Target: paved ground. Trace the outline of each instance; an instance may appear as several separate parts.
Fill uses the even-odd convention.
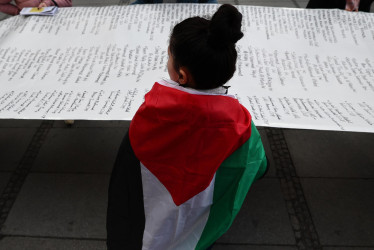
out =
[[[261,250],[321,249],[332,250],[374,249],[374,134],[268,128],[259,128],[272,166],[267,176],[253,186],[238,217],[231,228],[215,245],[214,250],[242,250],[246,249]],[[0,120],[0,250],[14,250],[75,249],[88,250],[105,249],[105,220],[108,182],[111,169],[120,141],[130,123],[121,121],[77,121],[70,129],[61,121]],[[224,0],[219,2],[239,4],[305,8],[307,1],[290,0],[268,1]],[[74,0],[75,5],[98,5],[117,4],[119,1]],[[122,0],[120,4],[127,4],[128,0]],[[0,19],[7,18],[3,14]]]

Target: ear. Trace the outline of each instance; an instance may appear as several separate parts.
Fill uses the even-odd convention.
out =
[[[185,67],[180,67],[178,71],[178,80],[179,84],[184,85],[188,83],[189,77],[189,73],[187,68]]]
[[[195,88],[195,84],[194,79],[191,74],[188,68],[181,66],[178,71],[178,75],[179,79],[178,78],[178,83],[186,87],[188,87]]]

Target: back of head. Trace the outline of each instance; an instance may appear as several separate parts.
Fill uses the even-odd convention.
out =
[[[201,89],[209,89],[221,86],[227,82],[234,74],[237,55],[235,47],[235,43],[244,36],[241,30],[242,15],[234,6],[226,4],[220,7],[210,20],[199,17],[188,18],[175,26],[171,35],[169,48],[174,61],[174,67],[176,71],[183,66],[189,69],[193,77],[196,84],[196,88]]]

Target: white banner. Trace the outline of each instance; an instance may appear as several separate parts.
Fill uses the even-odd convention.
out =
[[[33,119],[131,120],[143,100],[143,96],[152,87],[153,83],[163,77],[168,78],[166,67],[168,41],[171,29],[178,22],[190,16],[211,16],[217,9],[219,5],[177,4],[61,8],[58,14],[52,17],[13,17],[0,22],[0,118]],[[236,74],[227,85],[231,86],[228,93],[235,94],[242,104],[249,109],[256,124],[260,126],[374,132],[374,13],[354,13],[338,10],[314,10],[245,6],[238,6],[243,18],[244,37],[237,45],[239,55]]]

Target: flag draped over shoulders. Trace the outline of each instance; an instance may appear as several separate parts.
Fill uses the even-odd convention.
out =
[[[259,134],[251,119],[249,112],[232,96],[217,94],[209,94],[173,85],[165,81],[156,82],[146,97],[144,102],[137,112],[132,121],[129,129],[129,139],[135,158],[139,160],[143,195],[145,223],[142,244],[142,249],[205,249],[226,231],[230,226],[242,204],[250,186],[255,179],[262,175],[266,168],[266,158]]]
[[[251,129],[251,116],[234,98],[220,95],[204,95],[192,94],[167,86],[156,83],[150,92],[146,95],[144,104],[138,110],[130,126],[130,140],[136,156],[165,186],[171,194],[176,205],[180,205],[198,193],[202,191],[208,186],[221,163],[250,137]]]

